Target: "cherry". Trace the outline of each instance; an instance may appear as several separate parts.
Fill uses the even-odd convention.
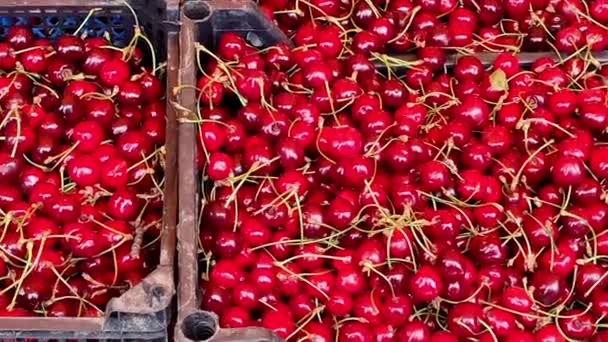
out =
[[[321,152],[328,157],[334,159],[338,159],[355,155],[362,149],[362,139],[360,133],[355,128],[347,126],[341,126],[339,127],[332,127],[324,128],[319,134],[318,141],[320,153]]]
[[[608,111],[605,107],[598,103],[593,103],[580,106],[580,120],[582,125],[592,131],[601,131],[605,128],[608,123]]]
[[[21,191],[28,195],[39,182],[43,181],[45,177],[45,173],[40,169],[36,167],[32,166],[25,166],[22,170],[19,176],[18,180]]]
[[[563,314],[569,318],[560,319],[558,323],[565,336],[569,338],[583,340],[591,338],[594,333],[595,329],[593,317],[588,313],[586,313],[579,309],[565,310]]]
[[[555,44],[558,50],[567,53],[572,53],[582,46],[583,38],[582,32],[578,28],[574,26],[570,26],[558,31],[556,37]]]
[[[363,323],[355,321],[350,321],[342,324],[338,327],[337,332],[337,341],[342,342],[352,342],[356,341],[365,342],[369,342],[373,341],[373,336],[368,324]]]
[[[104,137],[103,130],[95,121],[82,121],[75,125],[72,131],[72,141],[77,144],[76,148],[80,151],[86,153],[93,152],[101,143]]]
[[[210,153],[207,170],[207,174],[209,178],[215,181],[224,180],[230,176],[234,169],[234,163],[232,159],[229,155],[219,152],[215,152],[211,154]]]
[[[237,76],[236,84],[240,95],[251,101],[259,101],[270,96],[270,92],[271,83],[268,77],[263,71],[257,70],[245,70]]]
[[[45,208],[50,218],[54,221],[61,224],[73,222],[77,220],[80,215],[80,203],[77,197],[73,195],[69,194],[57,194],[52,197],[48,199],[48,207],[45,202]],[[33,196],[32,194],[29,196]]]
[[[220,326],[223,328],[239,328],[247,326],[250,320],[248,312],[244,309],[240,307],[235,306],[227,308],[220,318]]]
[[[84,103],[85,106],[84,115],[88,120],[94,121],[100,126],[104,128],[108,127],[111,123],[115,114],[116,114],[116,109],[114,105],[109,99],[103,99],[89,98]]]
[[[146,136],[143,132],[137,131],[128,131],[119,137],[116,144],[118,148],[120,154],[126,159],[131,162],[135,162],[139,161],[149,155],[152,151],[151,152],[152,145],[150,140]]]
[[[559,275],[566,276],[572,272],[575,266],[576,258],[575,253],[568,248],[559,246],[554,253],[546,253],[541,254],[539,262],[540,266],[546,269]]]
[[[165,128],[166,130],[166,124],[164,119],[159,119],[153,118],[151,119],[146,119],[143,123],[141,129],[142,131],[150,141],[152,144],[161,145],[165,143],[166,133]]]
[[[406,84],[410,87],[414,89],[419,89],[422,87],[426,87],[432,79],[432,68],[426,64],[422,64],[422,65],[414,69],[409,69],[406,73],[405,78]]]
[[[535,333],[535,341],[544,342],[564,342],[567,340],[563,336],[558,327],[554,324],[548,324],[538,329]]]
[[[533,302],[526,290],[520,287],[507,287],[503,292],[500,299],[500,303],[509,309],[519,312],[526,313],[530,311],[532,307]]]
[[[592,312],[601,316],[601,315],[605,314],[607,309],[608,309],[608,302],[606,301],[608,298],[608,293],[605,291],[601,291],[598,290],[594,291],[591,297],[591,300],[593,304],[592,308]]]
[[[585,177],[585,172],[583,164],[580,159],[577,159],[573,157],[561,157],[556,160],[554,165],[552,169],[552,178],[554,182],[558,185],[563,186],[568,186],[575,185],[583,181]]]
[[[470,336],[478,334],[482,328],[480,321],[483,315],[482,309],[479,305],[472,303],[460,303],[455,305],[449,310],[447,323],[450,330],[453,334],[462,338],[470,337]]]
[[[116,219],[121,220],[129,221],[135,219],[139,213],[140,207],[140,201],[133,192],[133,191],[128,188],[121,188],[116,190],[108,200],[108,204],[107,209],[109,215]]]
[[[44,279],[33,277],[26,277],[23,282],[17,293],[17,299],[20,305],[30,309],[36,308],[51,297],[51,288],[47,286]]]
[[[105,221],[102,225],[99,225],[99,229],[98,233],[103,241],[106,245],[103,247],[109,248],[114,245],[122,242],[129,237],[133,229],[130,225],[123,221],[115,220]]]
[[[357,317],[361,317],[369,322],[374,325],[380,323],[381,319],[382,320],[380,311],[376,303],[378,299],[373,297],[373,295],[364,292],[360,295],[356,297],[353,302],[353,314]]]
[[[27,237],[37,239],[39,239],[45,236],[59,234],[60,228],[52,220],[42,217],[33,217],[24,227],[24,231]]]
[[[219,256],[225,258],[229,258],[234,257],[240,253],[242,246],[242,241],[238,234],[234,232],[230,231],[221,231],[216,235],[213,252]]]
[[[605,272],[603,268],[597,265],[593,264],[586,264],[580,267],[580,272],[577,276],[575,283],[577,286],[575,290],[578,297],[583,298],[588,297],[592,291],[598,288],[603,288],[607,282],[604,278],[605,278],[604,274]]]
[[[590,155],[589,166],[594,175],[602,178],[608,175],[608,148],[599,146],[598,147],[594,147],[591,151]]]
[[[489,109],[487,105],[483,100],[478,97],[474,96],[469,96],[464,99],[462,103],[454,108],[452,112],[454,118],[463,120],[468,123],[474,128],[481,128],[487,123],[489,115]]]
[[[92,257],[100,253],[103,249],[103,245],[98,235],[92,230],[88,228],[82,223],[71,223],[64,226],[63,230],[66,235],[66,243],[69,249],[75,256],[82,257]]]
[[[326,305],[329,312],[334,315],[341,317],[348,315],[352,311],[353,305],[353,301],[350,295],[351,294],[347,294],[335,292],[330,294]]]
[[[158,77],[149,72],[143,72],[138,79],[139,85],[141,89],[141,95],[144,101],[150,103],[159,103],[157,102],[153,102],[161,98],[163,93],[163,85]]]
[[[221,327],[226,328],[238,328],[247,326],[250,322],[249,313],[244,309],[240,307],[228,307],[223,313],[220,318],[219,323]]]
[[[10,153],[0,152],[0,181],[3,183],[10,183],[14,182],[18,178],[24,167],[24,162],[22,158],[12,157]]]
[[[7,42],[0,42],[0,69],[5,71],[14,69],[16,65],[17,59],[14,53],[13,47]]]
[[[129,75],[129,68],[128,64],[124,61],[119,59],[112,59],[102,64],[99,70],[99,77],[101,82],[106,85],[111,87],[116,86],[124,82],[128,79]]]
[[[47,59],[47,76],[52,84],[58,86],[64,86],[67,81],[71,78],[77,73],[74,65],[73,65],[66,61],[61,60],[55,56],[53,56]]]
[[[505,337],[515,332],[516,330],[516,317],[514,314],[495,308],[491,308],[485,312],[485,317],[489,325],[493,328],[493,332],[498,336]]]
[[[463,56],[458,59],[454,68],[454,74],[456,78],[460,81],[471,80],[477,82],[481,81],[483,74],[483,66],[480,60],[473,56]]]
[[[47,66],[47,56],[46,58],[47,51],[41,48],[24,51],[19,55],[19,59],[23,67],[26,71],[38,74],[42,73],[46,70]]]
[[[439,275],[435,269],[429,266],[422,266],[413,276],[410,281],[410,291],[415,302],[429,302],[436,298],[440,294],[443,285]]]
[[[384,302],[381,311],[381,315],[383,320],[389,324],[396,326],[402,325],[412,313],[412,306],[411,302],[408,297],[404,296],[396,296],[388,299]]]
[[[102,48],[98,47],[93,47],[88,51],[87,51],[82,62],[82,69],[85,74],[94,75],[98,75],[102,65],[112,59],[112,53],[107,49]],[[86,48],[86,41],[85,46]]]
[[[440,332],[436,332],[431,335],[430,340],[432,342],[457,342],[458,340],[456,336],[449,332],[443,331],[438,331]]]
[[[428,341],[430,338],[430,333],[428,328],[425,324],[418,320],[415,320],[405,325],[399,330],[398,337],[399,341],[415,342]]]
[[[111,189],[117,189],[123,187],[127,185],[128,177],[128,171],[129,165],[124,159],[113,156],[104,161],[100,160],[101,164],[100,173],[100,182],[102,185]]]
[[[5,38],[7,42],[11,44],[15,49],[20,50],[29,47],[32,42],[34,38],[32,33],[30,29],[26,27],[22,26],[10,26],[7,31]]]
[[[241,56],[244,52],[245,48],[245,42],[240,36],[235,33],[228,33],[221,36],[218,42],[218,48],[219,56],[227,60],[234,60]]]
[[[98,182],[101,172],[101,164],[97,158],[87,155],[78,155],[68,162],[66,170],[69,176],[74,182],[80,186],[88,186],[93,185]]]
[[[534,298],[543,305],[548,306],[553,305],[563,298],[567,286],[564,279],[557,275],[548,271],[537,271],[532,278],[531,283],[535,285]]]
[[[127,81],[122,82],[118,84],[118,90],[117,99],[120,104],[125,105],[138,105],[141,103],[143,95],[143,90],[139,83],[134,81]]]
[[[85,53],[84,48],[84,42],[78,37],[70,35],[63,35],[55,40],[55,49],[59,58],[66,60],[71,63],[77,62],[84,57]]]

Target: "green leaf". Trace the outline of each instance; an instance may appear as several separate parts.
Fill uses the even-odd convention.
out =
[[[497,70],[493,72],[490,76],[490,83],[492,87],[492,88],[503,91],[508,91],[508,83],[505,72],[501,69],[497,69]]]

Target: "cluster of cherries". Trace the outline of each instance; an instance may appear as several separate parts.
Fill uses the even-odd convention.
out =
[[[0,218],[2,227],[0,237],[0,316],[101,316],[107,302],[140,282],[158,263],[158,243],[162,218],[165,123],[164,89],[155,65],[144,67],[144,54],[137,44],[141,36],[139,30],[128,47],[120,49],[103,38],[65,34],[53,40],[35,37],[28,27],[12,26],[0,43]]]
[[[292,39],[293,47],[282,42],[258,51],[233,32],[221,35],[213,52],[198,44],[200,72],[197,87],[198,156],[202,196],[200,226],[202,308],[217,313],[221,328],[262,327],[289,341],[386,342],[515,342],[608,341],[608,88],[608,69],[592,53],[607,46],[608,1],[542,0],[421,0],[369,1],[297,0],[293,2],[260,0],[260,5]],[[563,54],[540,58],[524,67],[515,52],[552,49]],[[497,51],[487,67],[470,51]],[[459,52],[454,67],[445,68],[446,53]],[[393,52],[415,52],[417,60],[402,60]]]
[[[333,27],[332,35],[339,34],[339,39],[352,41],[349,49],[354,51],[367,50],[375,52],[404,53],[417,53],[420,58],[435,58],[447,51],[471,52],[476,51],[534,51],[557,50],[569,53],[588,47],[594,50],[601,50],[608,47],[608,0],[387,0],[259,0],[260,9],[278,24],[297,44],[304,43],[300,36],[309,36],[310,30],[326,36],[325,27]]]

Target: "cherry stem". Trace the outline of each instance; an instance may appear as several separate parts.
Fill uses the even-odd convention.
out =
[[[127,171],[128,172],[132,171],[135,168],[139,167],[140,165],[145,163],[150,159],[154,157],[158,154],[164,155],[166,152],[165,146],[161,146],[147,156],[146,156],[141,160],[135,163],[128,168]]]
[[[79,26],[74,32],[73,35],[76,36],[77,36],[80,31],[84,28],[86,24],[93,15],[97,12],[103,10],[100,8],[92,8],[87,14],[87,15]]]
[[[75,144],[68,149],[54,156],[46,158],[43,164],[47,164],[57,160],[57,162],[51,167],[51,171],[53,170],[62,163],[65,158],[72,152],[76,149],[80,142],[81,141],[77,141]]]
[[[499,340],[495,333],[494,332],[492,327],[482,319],[479,319],[479,323],[481,324],[492,337],[495,342],[498,342]],[[464,325],[461,325],[467,329],[469,328]],[[459,323],[460,325],[460,322]]]
[[[55,274],[57,278],[54,289],[57,285],[57,282],[61,281],[68,289],[74,296],[69,296],[55,297],[55,291],[54,291],[51,299],[47,303],[47,305],[65,299],[77,299],[81,302],[83,302],[97,310],[99,312],[103,312],[98,307],[91,302],[82,297],[78,295],[77,291],[63,278],[63,274],[58,272],[54,266],[51,266],[51,269]]]
[[[15,158],[16,152],[17,154],[17,149],[20,141],[21,135],[21,120],[20,115],[16,115],[16,122],[17,130],[16,134],[17,134],[15,141],[12,147],[11,156],[11,158]]]
[[[366,261],[362,263],[363,269],[366,270],[370,271],[376,274],[385,281],[388,285],[391,292],[392,298],[396,297],[396,294],[393,286],[388,277],[376,269],[374,265],[368,261]]]
[[[315,289],[328,300],[329,296],[323,291],[316,286],[303,276],[301,274],[297,274],[292,271],[279,262],[274,262],[274,264],[286,272],[296,277],[310,286]]]
[[[39,46],[32,46],[23,49],[14,51],[13,53],[16,55],[17,55],[28,52],[40,49],[43,49],[43,47]]]
[[[390,39],[387,43],[392,43],[400,39],[401,38],[408,32],[411,25],[417,13],[421,10],[421,6],[417,6],[412,9],[412,10],[408,15],[408,22],[405,26],[404,29],[399,32],[394,38]]]
[[[34,265],[38,265],[43,249],[45,242],[44,237],[39,247],[37,255],[33,263],[31,263],[31,259],[33,254],[33,242],[27,242],[26,245],[27,255],[28,255],[26,264],[22,274],[18,281],[13,283],[1,291],[0,290],[0,294],[3,294],[11,288],[16,287],[14,292],[13,297],[10,303],[7,307],[8,310],[12,310],[16,304],[17,298],[19,294],[19,291],[26,277],[29,276],[34,269]]]
[[[325,308],[325,306],[318,306],[299,321],[297,323],[297,328],[284,340],[288,341],[302,330],[307,324],[313,320],[315,316],[321,313]]]

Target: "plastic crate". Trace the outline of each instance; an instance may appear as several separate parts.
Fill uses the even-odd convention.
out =
[[[175,341],[200,341],[211,340],[215,342],[224,341],[282,341],[274,333],[261,328],[219,329],[216,314],[200,310],[200,303],[198,261],[198,218],[200,198],[199,175],[195,164],[196,158],[196,138],[197,126],[191,123],[180,123],[179,128],[179,200],[178,235],[178,287],[177,300],[178,314],[175,332]],[[281,41],[288,41],[287,37],[271,22],[259,12],[254,2],[246,0],[215,0],[211,1],[189,1],[183,5],[180,18],[181,25],[180,38],[180,63],[179,84],[183,87],[177,96],[180,105],[184,110],[176,115],[182,119],[192,119],[191,114],[196,109],[197,95],[193,87],[196,83],[198,71],[196,60],[196,51],[193,42],[198,42],[212,48],[220,35],[224,32],[237,32],[250,43],[262,47]]]
[[[220,329],[217,315],[200,309],[201,305],[198,248],[198,221],[200,210],[200,178],[196,166],[196,142],[197,126],[191,123],[180,123],[179,128],[179,178],[178,257],[178,291],[177,298],[178,314],[175,330],[175,340],[182,342],[192,341],[235,342],[243,341],[278,342],[283,340],[268,330],[256,327],[233,329]],[[254,1],[240,0],[196,0],[186,2],[182,7],[180,18],[182,26],[180,33],[180,69],[179,84],[183,86],[177,95],[179,104],[183,110],[177,114],[178,119],[193,120],[191,113],[195,112],[197,97],[195,90],[198,72],[194,42],[199,42],[212,50],[218,37],[224,32],[237,32],[251,44],[260,47],[265,47],[279,41],[289,42],[285,34],[262,14],[258,10]],[[559,56],[554,52],[524,52],[517,55],[523,65],[529,65],[540,57],[549,57],[557,60]],[[476,55],[485,66],[491,65],[499,52],[481,52]],[[446,55],[446,67],[452,67],[461,55],[454,53]],[[407,61],[414,61],[418,59],[414,54],[391,55],[391,57]],[[592,54],[600,62],[608,61],[608,50]],[[383,62],[375,61],[376,67],[381,70],[387,67]]]
[[[30,317],[24,318],[0,317],[0,340],[32,341],[85,340],[123,341],[136,340],[168,340],[168,329],[171,319],[171,304],[175,288],[174,282],[175,230],[177,211],[176,199],[177,195],[177,132],[173,107],[169,105],[172,100],[170,91],[167,93],[167,111],[166,146],[167,150],[165,196],[159,266],[139,284],[107,304],[105,316],[98,318],[56,318]],[[36,36],[52,39],[64,33],[70,34],[82,23],[92,9],[98,9],[86,23],[84,30],[90,35],[98,36],[107,32],[117,45],[126,45],[132,36],[135,22],[132,13],[122,0],[54,0],[2,0],[0,4],[0,36],[4,35],[8,27],[15,25],[25,25],[30,27]],[[130,0],[130,4],[137,14],[139,22],[157,50],[158,60],[168,62],[165,76],[167,89],[172,89],[177,82],[178,46],[178,0]]]

